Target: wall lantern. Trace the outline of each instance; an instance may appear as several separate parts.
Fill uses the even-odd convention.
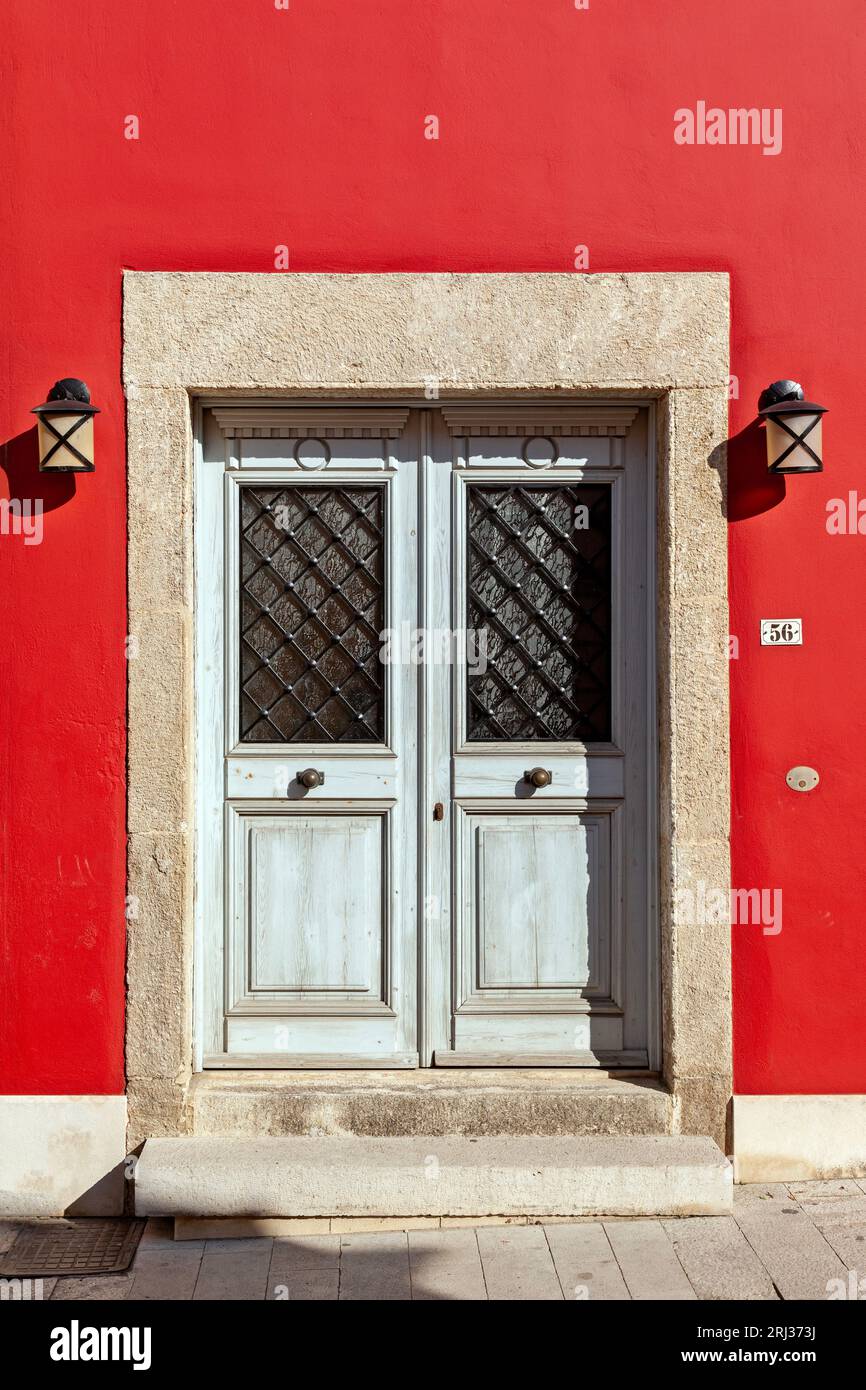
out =
[[[64,378],[56,382],[49,393],[46,402],[32,409],[38,418],[39,469],[46,472],[94,472],[94,433],[93,418],[100,410],[91,404],[89,389],[83,381],[75,378]]]
[[[792,380],[781,380],[773,383],[763,391],[759,400],[759,416],[765,420],[769,472],[776,474],[810,473],[823,471],[822,450],[822,417],[827,408],[805,400],[802,386]]]

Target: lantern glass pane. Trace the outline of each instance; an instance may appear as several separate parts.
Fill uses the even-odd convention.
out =
[[[795,442],[790,433],[779,424],[777,419],[767,416],[767,433],[768,461],[772,467],[791,449],[780,465],[784,472],[816,471],[816,462],[807,449]],[[800,415],[790,415],[782,417],[791,430],[801,437],[816,418],[812,412]],[[818,458],[822,460],[822,417],[818,416],[814,428],[810,429],[805,441]]]
[[[53,414],[46,418],[38,417],[38,435],[40,467],[43,471],[87,471],[87,465],[93,466],[94,458],[94,415],[82,417],[78,414],[61,415]],[[74,447],[75,452],[65,444],[60,444],[56,435],[69,436],[69,445]]]

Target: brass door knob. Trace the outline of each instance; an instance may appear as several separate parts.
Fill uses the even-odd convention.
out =
[[[323,784],[324,780],[324,774],[313,768],[308,768],[297,773],[297,781],[304,787],[308,789],[313,789]]]
[[[524,780],[536,788],[542,788],[551,784],[552,780],[552,772],[541,767],[534,767],[524,773]]]

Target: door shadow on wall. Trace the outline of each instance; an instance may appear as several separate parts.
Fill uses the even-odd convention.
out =
[[[767,466],[767,454],[764,431],[756,418],[742,430],[712,451],[707,462],[719,472],[722,483],[723,511],[728,522],[735,522],[759,515],[774,508],[784,500],[786,493],[785,476],[769,474]]]
[[[9,499],[41,501],[43,514],[63,506],[73,498],[76,490],[75,475],[71,473],[40,472],[36,425],[0,444],[0,469],[6,476]]]

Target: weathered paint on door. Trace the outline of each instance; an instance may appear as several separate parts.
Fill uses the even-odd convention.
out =
[[[226,406],[204,411],[196,496],[200,1053],[210,1066],[656,1065],[655,996],[651,617],[652,481],[646,409],[632,405],[527,406],[463,404],[436,406]]]

